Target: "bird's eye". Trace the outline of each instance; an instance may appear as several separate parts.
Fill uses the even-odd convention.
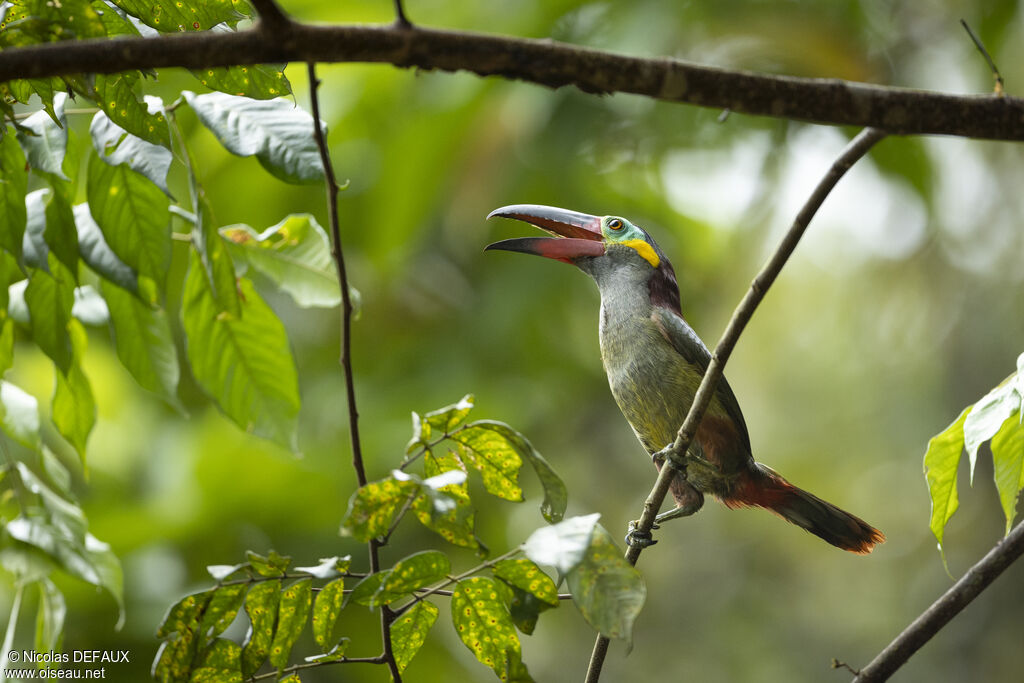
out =
[[[609,229],[616,231],[623,229],[623,221],[617,218],[613,218],[608,221],[607,225]]]

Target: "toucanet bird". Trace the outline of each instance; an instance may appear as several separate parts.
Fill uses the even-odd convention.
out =
[[[601,296],[599,332],[601,355],[614,399],[645,449],[653,456],[674,441],[710,360],[710,352],[682,316],[678,286],[673,269],[666,256],[646,231],[620,216],[600,217],[548,206],[514,205],[497,209],[488,216],[516,219],[535,225],[554,236],[509,239],[491,244],[485,248],[533,254],[575,265],[596,280]],[[735,394],[722,377],[690,449],[686,477],[676,476],[670,488],[677,507],[658,516],[657,522],[692,514],[702,507],[705,493],[714,496],[730,508],[760,506],[842,549],[863,554],[885,539],[882,533],[860,519],[795,486],[769,468],[753,460],[747,428]],[[663,463],[655,458],[659,470]]]

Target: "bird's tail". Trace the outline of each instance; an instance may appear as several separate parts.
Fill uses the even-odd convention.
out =
[[[791,484],[769,468],[757,463],[755,471],[741,481],[729,497],[722,500],[730,508],[754,506],[762,507],[819,537],[838,548],[860,554],[870,553],[875,545],[885,541],[884,534],[857,517]]]

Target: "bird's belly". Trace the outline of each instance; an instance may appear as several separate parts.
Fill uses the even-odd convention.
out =
[[[646,450],[653,454],[673,442],[689,410],[702,378],[701,372],[669,347],[664,353],[656,347],[644,353],[621,355],[613,362],[605,362],[611,391],[620,409]],[[697,490],[721,496],[728,496],[735,476],[751,458],[742,445],[731,419],[715,395],[698,431],[697,440],[700,454],[714,465],[713,469],[695,466],[688,469],[688,480]]]

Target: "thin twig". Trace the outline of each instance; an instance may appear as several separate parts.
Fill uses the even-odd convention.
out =
[[[964,19],[960,19],[960,23],[966,31],[985,60],[993,74],[995,81],[994,92],[1001,97],[1005,96],[1004,85],[1003,79],[994,61],[985,47],[979,38],[973,31]]]
[[[352,453],[352,463],[360,486],[365,486],[367,482],[361,447],[351,356],[351,326],[353,310],[340,232],[340,225],[337,210],[337,199],[339,188],[329,154],[321,122],[318,93],[320,82],[317,77],[314,62],[308,62],[307,66],[315,140],[320,154],[325,176],[329,218],[332,241],[332,255],[335,263],[342,299],[341,346],[340,362],[344,371]],[[386,605],[381,607],[381,635],[383,646],[383,661],[387,663],[394,683],[401,683],[401,673],[394,655],[390,634],[390,626],[395,617],[394,612]],[[380,572],[379,543],[377,539],[370,539],[368,545],[370,573]]]
[[[412,24],[408,19],[405,13],[402,0],[394,0],[394,5],[396,17],[395,24],[400,27],[407,29],[412,28]]]
[[[235,32],[191,32],[151,37],[62,41],[0,50],[0,81],[84,73],[108,73],[166,67],[202,68],[263,63],[300,62],[375,62],[427,70],[470,71],[480,75],[522,80],[554,88],[572,85],[587,93],[626,93],[748,114],[837,125],[881,127],[893,134],[941,134],[1004,140],[1024,140],[1024,98],[957,95],[829,79],[798,78],[716,68],[664,57],[640,58],[551,41],[416,27],[349,25],[316,26],[292,21],[285,36],[257,29]]]
[[[484,562],[456,576],[450,576],[445,580],[433,587],[425,589],[414,596],[412,600],[401,607],[394,610],[396,617],[400,615],[412,607],[413,605],[434,594],[441,595],[446,593],[450,595],[450,592],[444,591],[442,589],[487,568],[492,567],[502,560],[509,558],[520,552],[522,547],[517,547],[499,556]]]
[[[752,282],[750,288],[735,310],[716,348],[688,413],[671,447],[665,451],[666,463],[661,469],[655,485],[647,499],[636,529],[641,533],[650,532],[673,478],[680,474],[670,463],[671,453],[686,453],[723,373],[725,365],[743,330],[768,290],[791,255],[819,207],[846,171],[886,134],[881,130],[869,128],[860,132],[850,143],[815,188],[773,254]],[[596,683],[599,679],[609,641],[606,637],[599,635],[595,642],[586,679],[587,683]],[[641,545],[630,545],[625,558],[635,565],[642,550]]]
[[[943,595],[915,620],[853,679],[853,683],[874,683],[886,680],[918,650],[983,591],[1008,567],[1024,553],[1024,522],[1019,522],[1011,532],[994,547]]]
[[[380,664],[384,663],[382,655],[373,657],[365,657],[351,658],[345,657],[339,660],[321,661],[317,661],[301,664],[294,665],[280,670],[276,670],[262,674],[251,676],[245,681],[252,682],[269,679],[280,680],[280,678],[299,671],[306,669],[335,664],[348,664],[359,663]]]

